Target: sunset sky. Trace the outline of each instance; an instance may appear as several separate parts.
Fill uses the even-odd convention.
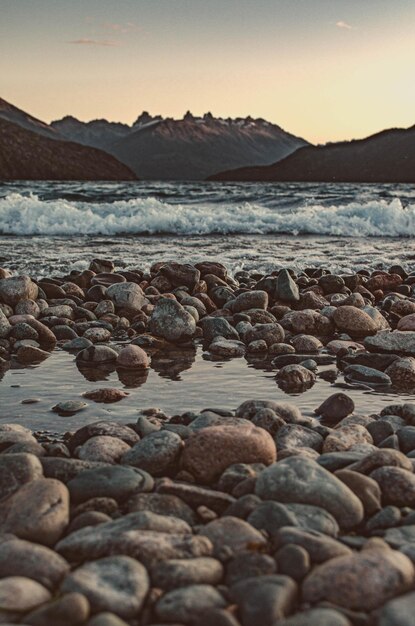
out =
[[[173,117],[181,117],[189,108],[195,116],[209,111],[218,116],[246,116],[263,117],[310,141],[319,142],[362,137],[387,127],[407,127],[415,124],[415,0],[207,0],[0,0],[0,97],[48,122],[68,114],[87,120],[104,117],[110,120],[132,123],[142,110]]]

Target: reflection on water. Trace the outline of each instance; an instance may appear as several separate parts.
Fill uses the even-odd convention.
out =
[[[311,415],[316,407],[333,392],[343,389],[354,398],[358,414],[369,414],[380,411],[385,405],[397,401],[397,394],[391,389],[372,389],[364,385],[347,384],[333,364],[318,367],[316,382],[313,386],[302,393],[288,394],[278,387],[276,380],[276,371],[269,359],[255,357],[233,359],[228,361],[215,359],[198,347],[197,349],[175,350],[171,352],[155,352],[151,358],[151,367],[147,372],[117,369],[112,365],[91,368],[76,364],[74,356],[57,349],[48,359],[37,366],[23,368],[16,366],[6,372],[0,384],[0,424],[15,421],[35,430],[46,429],[60,432],[77,428],[96,419],[109,419],[124,422],[136,421],[141,409],[158,406],[168,415],[191,411],[197,412],[207,407],[233,410],[246,399],[269,399],[294,402],[306,415]],[[118,403],[102,405],[88,400],[88,408],[74,415],[65,417],[59,416],[50,409],[59,402],[80,399],[84,392],[103,387],[112,387],[128,389],[130,394]],[[400,393],[399,401],[415,401],[415,395]],[[26,402],[37,398],[35,404]]]

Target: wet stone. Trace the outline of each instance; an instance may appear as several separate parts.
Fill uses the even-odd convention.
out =
[[[264,499],[277,500],[278,502],[308,504],[319,506],[325,509],[335,517],[341,527],[348,528],[358,525],[363,518],[363,507],[359,499],[339,480],[320,466],[314,461],[296,456],[288,458],[270,466],[259,475],[256,485],[255,493]]]
[[[171,560],[161,561],[155,564],[151,569],[151,579],[153,586],[159,587],[164,590],[174,589],[180,587],[186,587],[190,585],[201,584],[216,585],[220,583],[223,577],[224,571],[222,564],[216,559],[209,557],[201,557],[197,558],[182,560]]]
[[[125,500],[135,493],[145,491],[151,491],[154,482],[151,476],[142,470],[136,468],[123,466],[109,466],[83,471],[67,483],[71,498],[75,502],[83,502],[93,497],[109,497],[121,502]]]
[[[136,616],[140,610],[149,588],[149,581],[146,569],[135,560],[127,556],[111,556],[81,566],[66,577],[62,586],[63,592],[77,592],[83,594],[88,600],[93,612],[102,611],[110,611],[120,616],[128,619]]]

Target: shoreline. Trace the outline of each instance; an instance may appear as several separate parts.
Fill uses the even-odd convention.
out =
[[[122,380],[146,378],[154,355],[164,358],[202,345],[206,355],[223,360],[245,357],[269,361],[284,399],[249,399],[242,373],[238,390],[241,402],[235,411],[216,403],[213,391],[210,408],[167,415],[155,408],[142,410],[134,421],[90,420],[60,437],[48,432],[35,433],[18,423],[0,424],[0,476],[10,477],[0,482],[0,617],[8,623],[101,626],[176,624],[204,626],[255,626],[276,621],[284,626],[350,626],[354,624],[393,626],[398,615],[411,615],[415,581],[415,404],[391,397],[391,402],[377,413],[365,414],[354,400],[353,385],[405,392],[415,388],[415,277],[398,265],[389,270],[338,275],[315,267],[299,273],[283,269],[266,276],[242,271],[231,277],[222,263],[179,264],[174,262],[153,264],[150,273],[135,269],[116,271],[111,259],[93,259],[89,269],[35,281],[0,270],[0,361],[5,370],[13,360],[26,367],[47,360],[57,346],[73,352],[76,365],[90,372],[115,368]],[[55,415],[81,415],[86,405],[111,407],[113,416],[128,396],[124,386],[104,387],[91,375],[90,389],[81,396],[55,404]],[[344,390],[327,387],[312,416],[303,414],[288,394],[305,392],[321,380],[333,381],[340,370],[350,386]]]

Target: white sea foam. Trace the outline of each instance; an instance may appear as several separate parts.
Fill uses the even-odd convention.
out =
[[[107,203],[90,203],[74,202],[62,199],[46,201],[40,199],[35,195],[26,196],[18,193],[13,193],[0,200],[0,233],[14,235],[79,235],[162,234],[185,235],[234,234],[275,234],[280,233],[326,235],[360,237],[409,237],[415,235],[415,203],[404,207],[399,199],[363,201],[336,206],[313,205],[281,210],[249,202],[237,205],[231,203],[209,204],[205,203],[189,204],[169,204],[151,197]]]

